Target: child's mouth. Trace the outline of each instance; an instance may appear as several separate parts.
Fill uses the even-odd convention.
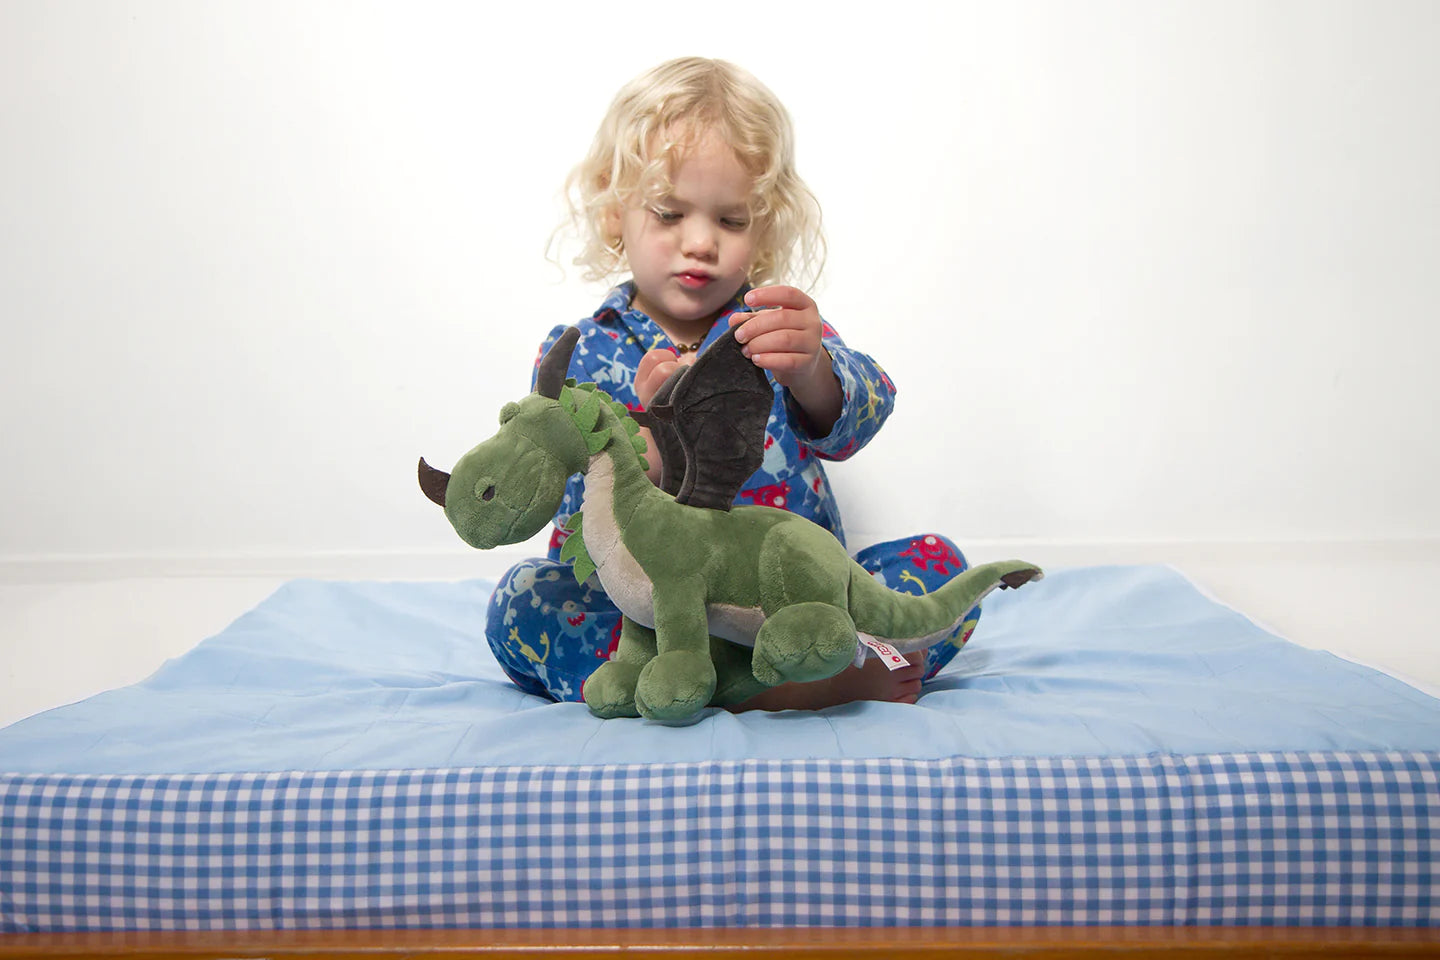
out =
[[[699,289],[709,284],[713,278],[707,274],[692,272],[684,272],[677,275],[677,279],[680,284],[691,289]]]

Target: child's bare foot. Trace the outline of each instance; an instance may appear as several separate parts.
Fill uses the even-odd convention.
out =
[[[828,679],[807,683],[788,683],[775,687],[730,708],[734,712],[753,710],[816,709],[862,700],[913,703],[917,701],[925,668],[926,650],[905,655],[911,665],[891,671],[877,658],[870,656],[861,667],[850,666]]]

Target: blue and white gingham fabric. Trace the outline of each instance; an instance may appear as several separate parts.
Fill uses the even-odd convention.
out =
[[[441,771],[0,777],[0,931],[137,929],[483,927],[1139,924],[1430,925],[1440,919],[1432,891],[1440,825],[1440,752],[1304,752],[1095,758],[993,758],[743,761],[615,766],[497,767]]]

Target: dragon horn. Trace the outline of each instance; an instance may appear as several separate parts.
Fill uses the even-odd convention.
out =
[[[565,380],[574,347],[579,338],[579,329],[573,326],[566,329],[540,361],[536,382],[536,393],[551,399],[558,399]]]
[[[430,500],[443,507],[446,503],[446,491],[450,478],[450,474],[432,467],[421,456],[418,466],[418,478],[421,489]]]

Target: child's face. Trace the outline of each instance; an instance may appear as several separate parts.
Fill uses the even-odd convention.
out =
[[[711,135],[706,137],[684,155],[672,177],[673,191],[648,206],[632,206],[621,214],[620,233],[636,287],[634,305],[661,324],[693,329],[697,321],[712,321],[746,281],[752,257],[754,234],[748,205],[753,183],[732,150]]]

